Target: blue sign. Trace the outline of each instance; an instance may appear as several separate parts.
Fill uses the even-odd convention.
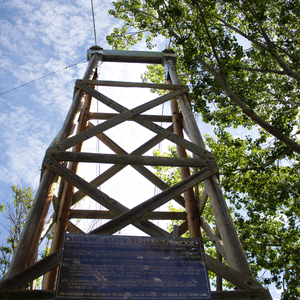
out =
[[[206,268],[204,263],[201,242],[197,239],[181,239],[123,236],[110,236],[75,234],[66,234],[64,240],[63,251],[57,286],[56,299],[141,299],[211,299],[210,287]]]

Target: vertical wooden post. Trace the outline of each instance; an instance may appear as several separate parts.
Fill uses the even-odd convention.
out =
[[[185,203],[185,207],[187,215],[187,219],[190,238],[201,238],[199,211],[197,207],[197,204],[194,193],[193,188],[189,188],[184,194]],[[171,102],[172,114],[174,133],[183,138],[182,123],[182,119],[179,113],[178,105],[177,103],[177,99],[172,99]],[[190,171],[188,167],[180,167],[181,181],[190,176]],[[182,146],[177,145],[177,152],[179,157],[187,157],[186,151]]]
[[[29,214],[28,219],[23,230],[14,256],[7,274],[7,276],[12,276],[22,270],[33,262],[38,250],[39,242],[45,221],[53,195],[53,185],[56,175],[46,168],[42,175],[41,180],[33,205]],[[82,92],[78,90],[75,94],[72,105],[69,111],[65,122],[61,131],[54,140],[52,144],[60,141],[67,137],[72,131],[76,115],[80,108]],[[97,67],[100,56],[99,54],[94,54],[90,62],[83,79],[92,79]]]
[[[68,225],[70,210],[72,203],[74,192],[74,186],[66,181],[64,181],[60,184],[62,184],[62,195],[61,195],[56,223],[54,229],[53,239],[51,245],[50,253],[53,253],[61,248],[63,243],[63,236],[67,229]],[[77,134],[86,130],[88,121],[92,96],[87,93],[85,102],[80,115],[78,123]],[[48,290],[54,290],[55,288],[58,270],[58,268],[54,268],[44,276],[43,285],[43,289]],[[73,173],[77,173],[78,166],[78,162],[69,162],[68,170],[69,168]],[[73,152],[80,152],[82,147],[82,142],[73,147]],[[96,81],[96,73],[92,79]]]
[[[235,269],[248,276],[252,276],[242,246],[238,237],[236,231],[223,195],[217,178],[216,176],[212,176],[211,178],[204,181],[205,187],[209,197],[215,217],[217,226],[220,231],[220,235],[224,244],[229,265]],[[183,116],[184,128],[191,141],[196,144],[204,148],[205,146],[198,127],[194,118],[189,100],[186,94],[178,97],[178,100],[181,112]],[[180,85],[181,83],[176,70],[175,64],[172,58],[166,56],[165,61],[165,67],[166,67],[171,80],[173,84]]]

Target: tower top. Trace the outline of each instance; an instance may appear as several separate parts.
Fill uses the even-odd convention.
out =
[[[163,52],[147,51],[139,51],[117,50],[106,50],[99,46],[93,46],[87,50],[87,60],[89,61],[94,53],[99,53],[102,57],[102,61],[111,62],[137,63],[156,64],[163,64],[164,57],[172,57],[176,60],[176,55],[174,51],[170,50],[164,50]]]

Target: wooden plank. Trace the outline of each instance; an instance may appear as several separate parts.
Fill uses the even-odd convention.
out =
[[[114,218],[118,215],[110,211],[98,210],[78,210],[74,209],[70,211],[70,219],[74,218],[75,219],[112,219]],[[186,220],[186,213],[184,212],[149,212],[144,218],[151,220]]]
[[[138,205],[130,210],[124,213],[94,230],[90,233],[103,234],[112,234],[116,232],[126,226],[130,224],[144,215],[154,210],[164,204],[170,200],[176,195],[182,193],[186,190],[202,181],[213,174],[218,172],[218,167],[212,167],[210,168],[206,167],[197,173],[192,175],[188,178],[184,180],[165,190],[159,194]]]
[[[17,273],[12,276],[6,276],[5,279],[1,280],[0,283],[0,289],[7,288],[19,288],[41,276],[53,268],[59,265],[60,261],[61,254],[61,250],[60,250],[44,258],[23,270]]]
[[[80,84],[85,84],[99,86],[105,86],[122,87],[126,87],[145,88],[158,89],[169,90],[173,90],[177,89],[186,88],[188,89],[188,87],[183,85],[172,85],[170,88],[170,85],[166,84],[145,83],[137,82],[114,81],[93,80],[77,80],[76,82]]]
[[[231,267],[228,266],[206,254],[204,254],[205,263],[208,270],[212,271],[216,274],[220,275],[225,279],[234,284],[239,288],[247,290],[261,290],[263,286],[252,277],[247,276]]]
[[[53,150],[65,150],[73,146],[90,138],[98,133],[109,129],[129,119],[136,115],[140,114],[161,104],[162,104],[172,98],[184,93],[185,89],[179,89],[181,90],[176,90],[170,93],[155,99],[130,110],[124,109],[122,113],[117,116],[83,132],[69,138],[68,139],[56,144]],[[87,92],[91,95],[110,107],[114,109],[120,106],[119,104],[84,84],[77,86],[81,89]]]
[[[149,121],[154,122],[167,122],[171,123],[172,121],[172,117],[170,116],[149,115],[140,115],[140,117]],[[102,120],[107,120],[119,115],[120,114],[112,113],[90,113],[89,115],[89,119]],[[133,117],[132,119],[128,119],[128,121],[134,121]]]
[[[223,243],[220,238],[216,236],[214,232],[207,222],[205,220],[203,217],[200,217],[200,222],[202,227],[204,231],[215,246],[222,256],[226,259],[226,253],[224,248]]]
[[[188,167],[205,167],[209,165],[209,160],[204,160],[197,158],[170,157],[146,156],[135,155],[129,154],[124,155],[120,154],[116,155],[112,154],[77,152],[51,151],[47,151],[46,155],[53,159],[61,161],[83,162],[117,164],[134,165],[163,166],[170,166],[179,167],[183,166]]]
[[[128,208],[124,206],[114,199],[111,198],[107,195],[101,191],[91,185],[77,175],[73,173],[69,170],[57,162],[49,159],[44,159],[44,165],[72,184],[94,200],[108,209],[113,211],[120,215],[128,210]],[[133,225],[152,236],[165,237],[169,235],[166,231],[148,221],[143,221],[143,223],[138,221],[133,223]]]
[[[246,290],[226,291],[213,291],[211,292],[212,298],[212,300],[224,300],[228,299],[229,300],[233,299],[242,300],[254,300],[252,299],[259,300],[272,300],[272,298],[268,290],[266,289],[261,289],[259,290]]]

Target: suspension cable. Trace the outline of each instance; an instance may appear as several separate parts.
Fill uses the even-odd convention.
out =
[[[95,44],[96,46],[97,44],[96,31],[95,20],[94,11],[93,0],[91,0],[92,13],[93,19],[94,32]]]

